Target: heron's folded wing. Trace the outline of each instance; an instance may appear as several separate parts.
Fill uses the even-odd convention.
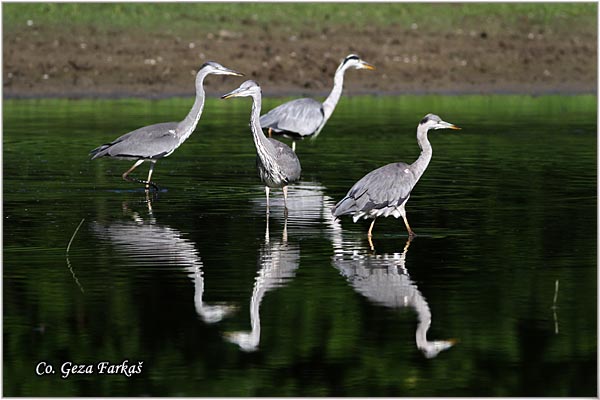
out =
[[[177,122],[167,122],[143,127],[128,133],[118,138],[109,144],[107,150],[107,154],[114,157],[129,157],[152,158],[160,157],[173,151],[178,146],[178,140],[175,134],[175,130],[177,126]]]
[[[274,139],[269,139],[276,149],[277,155],[276,155],[279,165],[283,166],[288,174],[287,178],[289,183],[291,183],[299,179],[301,172],[301,168],[299,160],[296,154],[292,151],[290,147],[285,144]]]
[[[351,188],[347,196],[354,199],[357,211],[367,212],[373,209],[379,209],[387,207],[396,207],[402,204],[408,197],[414,185],[414,177],[408,165],[404,163],[392,163],[379,168],[366,175]]]
[[[273,109],[259,119],[263,128],[271,128],[282,131],[294,132],[304,136],[311,135],[319,128],[323,121],[324,117],[322,109],[322,104],[310,98],[302,98],[285,103]]]

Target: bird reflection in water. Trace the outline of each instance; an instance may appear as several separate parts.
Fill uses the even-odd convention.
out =
[[[148,217],[144,219],[139,212],[131,210],[127,203],[123,203],[123,213],[131,218],[131,220],[114,222],[106,224],[94,222],[92,226],[93,231],[100,237],[110,242],[118,251],[126,256],[131,263],[164,267],[171,266],[182,267],[194,283],[194,303],[197,314],[206,323],[217,323],[234,311],[236,307],[226,303],[208,304],[203,301],[204,287],[203,264],[198,251],[193,242],[185,238],[181,232],[166,225],[162,225],[157,223],[153,213],[151,201],[147,199]]]
[[[333,264],[347,280],[354,290],[376,304],[395,309],[412,308],[417,312],[418,324],[416,331],[416,346],[428,358],[434,358],[442,351],[450,348],[456,343],[456,339],[428,341],[427,334],[433,318],[428,304],[415,283],[411,279],[405,264],[406,256],[411,240],[407,241],[402,253],[382,254],[373,254],[354,242],[343,242],[339,235],[334,241],[334,249]]]
[[[284,222],[284,227],[281,241],[277,240],[271,241],[269,233],[269,220],[267,219],[264,245],[260,248],[259,259],[260,269],[256,277],[251,298],[250,307],[251,331],[228,332],[224,335],[229,341],[236,344],[244,351],[250,352],[258,350],[261,332],[260,311],[260,305],[263,298],[267,292],[286,285],[294,278],[300,261],[300,247],[296,244],[288,243],[287,238],[287,218]]]
[[[335,203],[333,199],[324,193],[328,190],[317,181],[299,181],[294,188],[294,196],[290,196],[287,201],[287,205],[288,213],[272,213],[268,216],[271,220],[282,221],[282,220],[289,221],[292,229],[294,229],[294,238],[309,237],[314,237],[322,234],[323,228],[328,232],[328,236],[338,232],[341,234],[341,224],[331,215],[331,209]],[[260,215],[264,213],[265,203],[264,197],[257,197],[252,200],[252,205],[253,211],[256,215]],[[271,209],[282,208],[284,205],[282,197],[276,195],[271,198]]]

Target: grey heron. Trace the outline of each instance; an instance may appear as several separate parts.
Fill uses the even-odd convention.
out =
[[[352,214],[354,223],[361,218],[373,218],[367,236],[372,237],[372,231],[376,218],[380,216],[388,217],[391,213],[395,218],[402,216],[410,237],[415,237],[406,217],[405,206],[413,189],[429,164],[432,156],[432,148],[427,136],[428,131],[432,129],[461,129],[456,126],[442,120],[439,116],[432,114],[427,114],[420,122],[417,128],[417,140],[421,150],[421,154],[415,162],[409,165],[402,162],[391,163],[370,172],[353,185],[344,198],[336,204],[331,213],[336,217]]]
[[[356,54],[349,54],[341,63],[337,69],[334,78],[334,85],[332,91],[323,103],[310,98],[303,98],[290,101],[280,105],[259,118],[261,126],[269,131],[269,136],[271,136],[272,132],[279,133],[293,140],[291,149],[295,150],[295,141],[310,137],[317,137],[332,114],[342,94],[344,75],[345,71],[351,68],[374,70],[374,66],[363,61]]]
[[[192,108],[184,119],[179,122],[172,122],[160,123],[142,127],[121,136],[109,143],[101,145],[90,152],[92,160],[102,157],[110,157],[118,159],[136,160],[135,164],[122,175],[122,179],[145,184],[146,190],[151,186],[157,191],[157,185],[150,180],[157,160],[170,155],[193,133],[201,116],[205,99],[203,84],[205,77],[211,74],[218,75],[224,75],[243,76],[243,74],[227,68],[216,62],[206,62],[197,73],[195,82],[196,90],[196,97]],[[130,173],[145,161],[150,161],[149,173],[146,181],[129,177]]]
[[[274,139],[265,137],[262,131],[259,119],[261,106],[261,88],[255,81],[250,80],[243,82],[240,87],[225,95],[220,98],[225,99],[236,97],[252,97],[253,101],[250,122],[252,132],[255,146],[257,151],[257,166],[260,179],[265,184],[265,188],[267,203],[267,212],[269,208],[269,196],[270,188],[282,188],[284,196],[284,206],[287,211],[287,186],[299,180],[301,172],[301,166],[298,158],[289,146],[281,142]]]

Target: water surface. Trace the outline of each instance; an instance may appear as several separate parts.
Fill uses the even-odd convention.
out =
[[[89,150],[141,125],[184,118],[191,99],[94,101],[38,100],[4,102],[4,361],[4,395],[11,396],[596,396],[597,390],[596,180],[596,97],[588,96],[562,97],[478,96],[345,97],[317,141],[301,141],[296,148],[303,167],[302,182],[290,188],[289,215],[285,218],[280,190],[273,193],[270,217],[265,214],[265,197],[254,168],[254,149],[248,126],[250,101],[209,99],[196,133],[171,156],[158,162],[153,177],[163,190],[148,202],[142,188],[119,178],[132,162],[88,159]],[[420,154],[415,135],[417,122],[429,111],[464,128],[458,133],[443,130],[430,133],[434,157],[407,205],[408,218],[418,237],[409,244],[402,220],[380,219],[375,226],[373,250],[366,238],[368,222],[333,221],[328,210],[359,178],[372,169],[393,161],[411,162]],[[43,360],[58,369],[65,362],[96,365],[99,361],[124,362],[144,361],[142,373],[131,377],[116,375],[36,376],[36,365]],[[82,219],[68,255],[65,248]],[[265,99],[265,109],[282,101]],[[148,167],[141,166],[137,175],[144,178]]]

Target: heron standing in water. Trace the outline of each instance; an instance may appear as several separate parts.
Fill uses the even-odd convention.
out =
[[[270,188],[283,188],[285,208],[287,212],[287,186],[291,183],[295,182],[300,179],[301,169],[299,159],[289,146],[274,139],[265,137],[262,131],[260,121],[261,97],[261,87],[254,81],[248,80],[238,88],[229,93],[222,96],[222,100],[234,97],[252,97],[253,101],[250,122],[252,132],[257,154],[257,165],[258,171],[261,181],[265,184],[265,188],[267,203],[267,213],[269,209],[269,196]]]
[[[417,129],[417,140],[421,150],[421,154],[415,162],[409,165],[402,162],[391,163],[372,171],[355,183],[344,198],[333,207],[332,214],[336,217],[352,214],[354,223],[361,218],[373,218],[367,236],[372,237],[372,231],[376,218],[380,216],[388,217],[391,213],[395,218],[402,216],[410,237],[416,236],[410,226],[406,217],[405,206],[413,189],[427,167],[432,157],[432,148],[427,136],[429,129],[461,129],[452,124],[444,121],[439,116],[432,114],[427,114],[420,122]]]
[[[316,137],[320,132],[332,114],[342,94],[344,74],[346,70],[352,68],[374,70],[374,66],[363,61],[356,54],[349,54],[341,63],[337,69],[334,78],[334,85],[332,90],[326,100],[322,103],[310,98],[303,98],[290,101],[283,104],[271,110],[260,118],[260,123],[263,128],[268,128],[269,136],[274,132],[279,133],[289,138],[293,139],[292,146],[292,150],[295,150],[295,144],[296,140],[301,140],[307,137]]]
[[[100,146],[91,151],[92,159],[103,157],[110,157],[119,159],[136,160],[135,164],[121,176],[125,180],[145,184],[146,190],[151,186],[158,191],[157,185],[150,180],[157,160],[168,156],[182,144],[194,131],[201,116],[205,99],[203,84],[205,77],[211,74],[218,75],[244,76],[242,74],[227,68],[215,62],[207,62],[201,67],[196,76],[196,97],[192,108],[184,120],[177,122],[158,123],[140,128],[123,135],[111,142]],[[130,177],[129,174],[145,161],[150,161],[149,173],[146,181]]]

